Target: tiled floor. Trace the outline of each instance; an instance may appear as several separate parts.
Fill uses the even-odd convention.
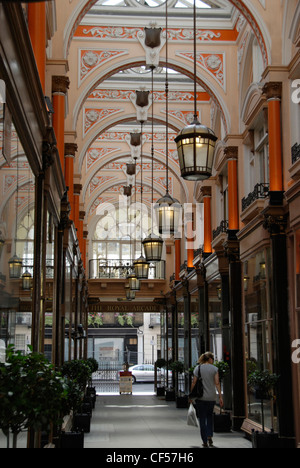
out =
[[[91,432],[85,435],[85,448],[103,448],[107,449],[122,448],[159,448],[190,449],[202,446],[199,429],[187,425],[186,421],[187,415],[187,409],[180,409],[176,408],[175,402],[168,402],[164,399],[153,395],[114,395],[108,396],[97,396],[96,407],[93,412],[91,424]],[[251,448],[251,443],[245,439],[243,433],[214,434],[214,445],[218,448]]]
[[[138,393],[133,395],[98,395],[96,405],[92,416],[90,433],[84,434],[84,448],[101,448],[114,453],[114,449],[168,449],[188,449],[193,450],[202,446],[199,429],[186,425],[187,409],[180,409],[176,408],[175,402],[167,402],[164,398],[149,394]],[[230,432],[232,433],[214,434],[214,444],[216,448],[252,448],[251,444],[242,433]],[[26,433],[21,433],[18,438],[18,448],[26,448],[27,438]],[[6,448],[6,439],[0,430],[0,448]]]

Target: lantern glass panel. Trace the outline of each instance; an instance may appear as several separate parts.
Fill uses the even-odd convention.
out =
[[[148,279],[149,271],[149,264],[144,257],[140,257],[138,260],[134,261],[135,274],[137,278],[141,280],[144,279]]]
[[[15,255],[10,259],[9,264],[9,277],[12,278],[19,279],[21,275],[22,264],[22,260],[18,257]]]
[[[127,300],[134,300],[136,296],[136,294],[135,290],[131,290],[128,286],[128,288],[126,288],[126,296]]]
[[[131,275],[128,277],[129,285],[130,289],[134,291],[139,291],[140,289],[140,282],[136,275]]]
[[[25,272],[22,276],[22,289],[28,291],[31,289],[32,282],[32,278],[31,274],[27,271],[25,271]]]
[[[173,204],[165,203],[162,198],[157,204],[155,208],[157,211],[158,216],[159,232],[162,235],[172,235],[180,231],[181,207],[181,205],[175,200]]]
[[[152,236],[150,236],[144,240],[143,243],[146,258],[148,262],[153,262],[160,261],[162,256],[163,244],[163,240],[160,238],[156,238]]]
[[[178,156],[180,165],[181,175],[184,179],[194,181],[207,179],[212,175],[212,171],[214,155],[215,143],[217,139],[213,131],[197,122],[182,130],[180,134],[176,137],[175,141],[177,145]]]

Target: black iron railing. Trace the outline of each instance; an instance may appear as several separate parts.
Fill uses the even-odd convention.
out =
[[[21,275],[27,271],[28,272],[33,276],[34,272],[34,258],[28,258],[28,257],[22,259],[22,266]],[[48,259],[47,257],[46,262],[46,278],[49,279],[53,279],[54,277],[54,259]]]
[[[246,197],[242,199],[242,211],[246,210],[253,202],[259,199],[263,199],[267,197],[269,194],[269,186],[268,184],[260,183],[261,184],[256,184],[253,191]]]
[[[296,143],[291,149],[292,163],[293,164],[298,160],[300,159],[300,144]]]
[[[89,262],[89,279],[126,279],[129,274],[133,271],[131,263],[127,260],[120,260],[116,259],[112,260],[96,259],[90,259]],[[149,279],[158,279],[165,280],[165,261],[161,261],[157,262],[150,263],[149,272]]]
[[[223,220],[218,227],[214,230],[213,231],[213,239],[214,239],[222,233],[227,233],[229,225],[227,220]]]
[[[195,250],[194,251],[194,259],[198,256],[202,254],[203,252],[203,246]]]

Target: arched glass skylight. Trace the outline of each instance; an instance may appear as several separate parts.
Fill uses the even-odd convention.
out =
[[[94,7],[110,6],[123,7],[134,7],[138,5],[142,7],[147,7],[154,8],[162,6],[165,4],[165,0],[99,0],[95,3]],[[170,7],[175,8],[189,8],[193,7],[194,0],[174,0],[170,2]],[[196,7],[201,9],[218,8],[219,6],[212,1],[208,0],[209,1],[196,0]]]

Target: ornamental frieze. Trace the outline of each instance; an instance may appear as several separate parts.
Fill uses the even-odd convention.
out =
[[[86,166],[87,172],[90,168],[90,167],[102,158],[107,155],[114,152],[119,151],[119,148],[111,148],[103,147],[97,148],[93,147],[88,149],[87,154],[86,162]]]
[[[94,176],[91,181],[89,185],[89,191],[90,195],[91,195],[93,191],[97,189],[101,185],[109,181],[110,180],[115,179],[115,177],[109,176]]]
[[[224,75],[225,53],[218,53],[210,54],[201,52],[197,52],[196,56],[197,65],[206,71],[220,84],[223,89],[225,89],[225,79]],[[176,56],[184,58],[194,63],[194,53],[189,51],[184,52],[176,52]]]
[[[96,89],[89,95],[88,99],[91,100],[112,101],[117,100],[124,101],[129,99],[131,94],[135,93],[135,89],[129,90],[105,89]],[[194,93],[185,91],[169,91],[168,98],[168,102],[194,102]],[[154,91],[154,102],[166,102],[166,96],[165,91]],[[207,102],[211,99],[207,92],[197,92],[197,102]]]
[[[101,49],[97,50],[93,49],[94,50],[88,49],[82,49],[79,51],[80,55],[80,73],[79,84],[81,84],[87,76],[95,70],[95,69],[113,59],[124,55],[128,55],[128,50],[108,49]]]
[[[128,138],[129,132],[103,132],[102,134],[97,137],[97,141],[105,140],[110,141],[124,141]],[[166,134],[164,133],[154,132],[153,137],[154,137],[154,141],[159,142],[165,142],[166,138]],[[145,142],[151,142],[152,140],[152,134],[150,133],[144,132],[143,135],[143,140],[145,140]],[[177,135],[177,133],[173,132],[169,132],[168,135],[168,140],[170,143],[174,143],[174,139]]]
[[[113,202],[115,199],[112,197],[103,197],[99,196],[92,204],[88,214],[90,215],[94,215],[93,214],[96,210],[100,204],[109,203]]]
[[[121,112],[123,112],[123,109],[113,108],[103,108],[99,109],[91,108],[85,108],[84,111],[84,136],[98,123],[106,118]]]
[[[87,26],[82,25],[77,28],[74,37],[77,38],[88,38],[111,40],[124,40],[128,41],[137,40],[138,35],[144,33],[144,28],[139,27],[113,26]],[[238,31],[234,30],[231,30],[197,29],[196,36],[198,41],[208,42],[215,41],[231,41],[235,42],[238,36]],[[193,41],[194,35],[193,28],[168,28],[169,40],[174,41]],[[165,30],[163,30],[163,35],[165,35]]]

